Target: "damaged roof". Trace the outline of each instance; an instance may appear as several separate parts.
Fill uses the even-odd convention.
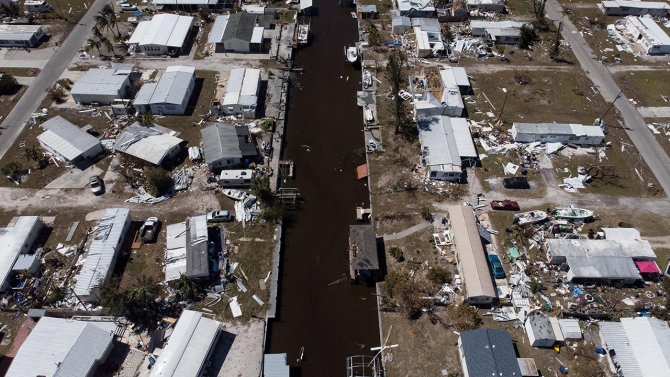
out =
[[[378,251],[374,226],[375,225],[368,224],[364,225],[350,225],[349,232],[349,241],[350,247],[357,245],[357,251],[351,263],[353,268],[356,270],[374,270],[379,269]]]
[[[149,127],[141,126],[138,121],[133,124],[125,128],[117,138],[114,145],[114,149],[151,163],[155,165],[160,165],[171,150],[181,144],[183,140],[177,137],[178,133],[157,125]]]

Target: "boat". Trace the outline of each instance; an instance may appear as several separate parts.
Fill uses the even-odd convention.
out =
[[[309,40],[309,33],[310,25],[306,23],[298,25],[298,45],[300,46],[304,46],[308,44]]]
[[[364,107],[364,111],[365,121],[368,123],[370,123],[374,121],[374,116],[372,110],[367,106]]]
[[[351,64],[355,63],[359,60],[360,56],[359,52],[357,48],[358,47],[350,47],[345,50],[345,54],[347,59]]]
[[[540,222],[547,219],[548,216],[546,212],[538,210],[526,212],[523,213],[515,214],[514,221],[519,225],[531,224]]]
[[[372,86],[372,77],[370,72],[366,70],[364,70],[363,73],[363,83],[364,89],[367,89]]]
[[[127,20],[130,24],[137,25],[142,21],[151,21],[152,17],[148,16],[144,16],[142,17],[129,17]]]
[[[248,195],[245,191],[232,189],[226,189],[221,192],[226,196],[234,200],[239,201],[246,199]]]
[[[586,220],[592,218],[594,214],[592,211],[586,209],[576,208],[572,206],[568,208],[555,208],[552,212],[552,216],[557,219],[574,220]]]

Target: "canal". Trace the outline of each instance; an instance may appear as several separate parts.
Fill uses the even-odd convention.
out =
[[[362,112],[356,105],[356,92],[361,86],[361,71],[345,64],[344,48],[357,42],[357,23],[350,13],[356,9],[341,7],[336,0],[321,0],[313,2],[316,8],[311,18],[312,44],[297,53],[297,66],[305,69],[295,77],[290,96],[284,159],[292,159],[297,167],[295,180],[283,183],[283,187],[298,187],[304,200],[298,210],[292,211],[284,235],[277,318],[269,324],[267,353],[287,353],[293,376],[346,376],[346,356],[371,354],[370,347],[379,346],[378,324],[373,286],[348,283],[348,226],[355,223],[355,207],[368,206],[369,198],[365,180],[357,181],[354,172],[356,166],[366,162],[360,155],[364,150]],[[297,363],[301,347],[305,348],[304,361]]]

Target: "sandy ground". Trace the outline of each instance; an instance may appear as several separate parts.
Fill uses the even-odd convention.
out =
[[[211,376],[218,372],[218,377],[256,377],[260,375],[263,355],[261,346],[264,340],[264,321],[252,319],[248,324],[232,324],[224,323],[224,332],[220,339],[211,361],[213,369]]]

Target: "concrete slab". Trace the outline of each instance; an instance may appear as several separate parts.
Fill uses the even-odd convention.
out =
[[[103,181],[108,182],[112,182],[117,180],[119,176],[118,172],[117,171],[120,167],[120,155],[116,154],[113,158],[109,168],[108,169],[105,173],[103,177]],[[105,157],[108,158],[110,157]]]
[[[104,215],[106,209],[102,209],[92,212],[88,213],[85,218],[85,221],[100,221]]]
[[[639,107],[637,109],[642,116],[646,118],[657,118],[670,117],[670,107]]]
[[[89,177],[93,175],[102,175],[103,170],[93,165],[92,166],[83,171],[75,168],[69,170],[45,186],[46,189],[77,189],[86,187],[89,182]]]

